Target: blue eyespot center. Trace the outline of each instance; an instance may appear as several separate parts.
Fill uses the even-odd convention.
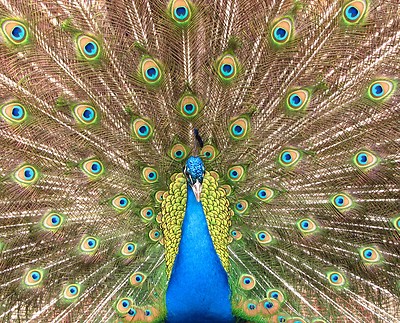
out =
[[[175,153],[175,157],[179,157],[178,158],[182,157],[183,153],[181,150],[177,150]]]
[[[239,202],[239,203],[236,204],[236,206],[238,210],[242,210],[244,208],[243,204]]]
[[[129,315],[131,316],[135,316],[136,314],[136,310],[131,308],[128,312]]]
[[[283,162],[288,163],[290,163],[292,161],[292,157],[290,153],[288,152],[286,152],[282,154],[282,158]]]
[[[151,316],[151,311],[149,310],[145,310],[145,314],[144,312],[145,316]]]
[[[205,152],[204,156],[205,155],[208,159],[209,158],[212,156],[211,152]]]
[[[147,125],[143,125],[141,126],[140,126],[138,130],[139,134],[139,135],[144,136],[148,135],[150,130],[149,131],[149,127]]]
[[[141,282],[143,278],[141,277],[143,276],[137,275],[136,275],[135,279],[137,282]]]
[[[41,276],[39,272],[35,271],[34,270],[31,274],[31,278],[35,281],[38,281],[39,280]]]
[[[248,308],[249,310],[253,310],[256,309],[256,305],[252,303],[250,303],[249,305],[248,303]]]
[[[160,235],[160,234],[157,230],[155,233],[154,231],[154,235],[157,239]]]
[[[383,95],[384,93],[383,86],[382,88],[381,84],[377,83],[372,86],[372,93],[375,97],[379,97]]]
[[[132,244],[128,244],[127,249],[127,250],[131,252],[132,251],[134,250],[134,245]]]
[[[244,131],[243,127],[242,127],[239,125],[235,125],[233,129],[234,134],[238,136],[239,135],[243,134]]]
[[[248,285],[249,284],[251,283],[251,279],[249,278],[245,278],[244,280],[244,284]]]
[[[231,170],[230,172],[230,176],[233,178],[237,178],[239,174],[238,173],[236,170]]]
[[[346,16],[346,18],[352,21],[356,20],[360,15],[360,13],[358,9],[356,7],[352,6],[348,6],[345,12]]]
[[[82,118],[86,121],[92,121],[95,115],[94,110],[91,108],[87,107],[84,111],[82,115]]]
[[[128,202],[126,198],[120,198],[120,199],[119,203],[121,207],[122,207],[126,206]]]
[[[53,225],[58,225],[60,222],[60,217],[58,215],[54,215],[51,217],[51,221]]]
[[[232,236],[237,236],[237,232],[235,231],[233,231],[231,232]]]
[[[367,163],[368,158],[366,154],[365,153],[361,153],[357,156],[357,160],[359,164],[364,165]]]
[[[91,166],[91,171],[95,174],[99,173],[101,171],[101,167],[100,163],[97,162],[93,162]]]
[[[307,229],[309,228],[309,222],[306,220],[305,220],[301,222],[301,227],[306,230]]]
[[[156,178],[156,176],[155,172],[150,172],[148,175],[149,178],[152,179]]]
[[[72,286],[74,287],[70,287],[69,290],[70,294],[75,295],[77,292],[78,291],[76,287]]]
[[[14,107],[13,105],[12,113],[11,111],[13,118],[18,120],[22,118],[24,115],[24,111],[21,106],[17,105],[15,105]]]
[[[190,104],[186,104],[184,105],[184,109],[185,113],[190,114],[192,114],[195,110],[195,106],[193,104],[189,103]]]
[[[339,196],[335,198],[335,204],[339,206],[342,206],[344,203],[344,198],[341,196]]]
[[[230,64],[222,64],[220,69],[222,74],[226,77],[227,77],[231,76],[234,72],[234,69],[232,65]]]
[[[331,274],[331,279],[333,282],[337,282],[339,279],[339,275],[337,274],[333,274],[332,276]]]
[[[16,26],[12,29],[11,34],[13,39],[18,41],[22,40],[25,36],[25,28],[24,28],[21,26]]]
[[[258,192],[258,196],[261,198],[265,198],[267,196],[267,192],[263,189]]]
[[[264,240],[266,239],[266,234],[264,233],[260,233],[259,235],[259,239],[263,241]]]
[[[24,174],[25,180],[32,180],[34,177],[35,172],[31,167],[27,167],[24,171]]]
[[[156,80],[159,74],[158,68],[154,67],[151,67],[146,70],[146,75],[149,80]]]
[[[95,239],[89,238],[91,239],[88,239],[87,243],[90,248],[94,248],[96,246],[96,242]]]
[[[279,295],[277,292],[273,292],[272,294],[271,292],[271,297],[275,299],[278,299]]]
[[[88,42],[84,47],[84,52],[89,56],[93,56],[97,54],[97,49],[98,51],[97,45],[93,42]]]
[[[174,13],[175,17],[179,20],[183,20],[187,18],[188,14],[188,10],[185,7],[181,6],[182,7],[177,7],[174,11]]]
[[[302,104],[302,101],[299,95],[295,94],[292,94],[289,99],[290,105],[297,108],[298,107]]]
[[[366,249],[364,252],[364,256],[369,259],[370,258],[372,257],[373,253],[371,249]]]
[[[280,27],[276,28],[274,32],[274,36],[278,41],[282,41],[286,39],[288,36],[288,32],[283,28]]]
[[[122,303],[122,307],[127,308],[129,306],[129,302],[125,300],[123,301],[122,301],[121,305]]]
[[[264,303],[264,307],[268,309],[270,309],[274,306],[272,302],[267,301],[267,302]]]

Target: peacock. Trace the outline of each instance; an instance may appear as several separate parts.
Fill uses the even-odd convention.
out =
[[[394,0],[60,0],[0,0],[0,322],[278,322],[282,323],[375,322],[400,322],[400,92],[400,1]]]

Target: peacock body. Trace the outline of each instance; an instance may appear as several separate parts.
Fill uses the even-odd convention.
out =
[[[400,322],[399,102],[398,83],[400,68],[400,3],[396,0],[265,0],[261,1],[209,0],[34,1],[0,0],[0,321],[7,322],[313,322]]]

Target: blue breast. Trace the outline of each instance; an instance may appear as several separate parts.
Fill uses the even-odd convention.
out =
[[[183,222],[182,231],[182,235],[179,247],[179,251],[176,257],[166,295],[167,317],[167,322],[171,323],[184,322],[234,322],[230,301],[230,291],[227,275],[214,248],[208,228],[201,202],[197,202],[191,188],[188,185],[188,194],[186,210]]]

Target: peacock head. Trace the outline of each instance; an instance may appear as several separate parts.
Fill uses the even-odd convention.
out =
[[[187,180],[193,191],[197,201],[200,202],[200,197],[202,188],[202,184],[205,172],[205,167],[203,162],[200,157],[196,156],[191,156],[187,160],[183,170]]]

